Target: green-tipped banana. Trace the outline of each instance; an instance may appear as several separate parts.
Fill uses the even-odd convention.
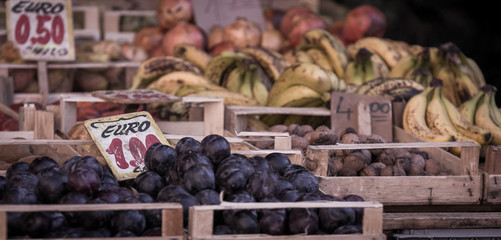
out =
[[[345,74],[344,79],[347,84],[360,85],[364,83],[372,80],[376,78],[387,78],[389,74],[389,68],[384,62],[378,55],[371,52],[364,48],[361,48],[353,61],[349,62]]]
[[[492,89],[484,89],[485,93],[479,100],[477,108],[475,115],[475,124],[481,127],[488,129],[491,133],[492,137],[491,144],[496,145],[501,145],[501,124],[497,123],[496,111],[499,112],[498,108],[489,103],[492,94],[496,91]]]
[[[172,72],[163,76],[156,81],[152,83],[145,88],[149,89],[153,89],[162,92],[170,94],[176,94],[177,89],[185,85],[208,85],[209,83],[203,76],[195,74],[191,72],[181,71]]]
[[[406,76],[411,72],[414,70],[418,63],[418,57],[413,55],[409,55],[403,58],[394,65],[389,74],[390,79],[391,78],[402,78]]]
[[[133,80],[133,83],[131,89],[138,89],[143,88],[160,78],[162,76],[173,72],[182,71],[192,72],[192,73],[197,75],[201,75],[200,69],[196,66],[190,62],[181,58],[170,56],[164,56],[158,57],[151,58],[143,62],[138,69],[138,71]]]
[[[474,124],[475,124],[475,115],[480,98],[485,94],[483,91],[479,91],[474,97],[469,100],[462,103],[459,107],[459,111],[469,123]]]
[[[306,51],[300,50],[295,50],[294,53],[295,62],[298,63],[315,63],[312,58]]]
[[[174,56],[177,57],[182,58],[192,63],[196,66],[203,71],[205,71],[207,67],[209,62],[212,60],[212,56],[205,51],[191,44],[186,43],[183,43],[175,45],[174,50]]]
[[[336,37],[331,34],[327,31],[323,29],[314,29],[310,30],[303,34],[301,42],[297,48],[301,50],[306,50],[312,48],[318,48],[322,50],[325,54],[329,60],[331,67],[339,78],[343,78],[345,70],[348,64],[350,58],[347,50],[344,44]]]
[[[268,96],[268,90],[266,87],[260,80],[257,76],[257,71],[251,72],[252,75],[251,78],[253,82],[252,85],[252,91],[254,99],[258,102],[258,104],[262,106],[266,105],[267,100]]]
[[[317,64],[318,65],[322,68],[329,71],[335,71],[333,70],[328,58],[327,57],[320,49],[316,48],[311,48],[306,50],[306,54],[309,55],[313,63]]]
[[[242,67],[240,67],[238,63],[234,61],[233,66],[228,67],[222,77],[223,78],[221,86],[225,87],[229,90],[233,92],[239,92],[240,89],[244,81],[244,75],[246,71],[246,69]]]
[[[248,47],[238,50],[254,58],[264,70],[269,77],[273,81],[275,81],[285,69],[290,65],[284,57],[284,56],[277,52],[266,49],[262,47]]]
[[[255,61],[251,57],[243,53],[236,52],[230,51],[223,51],[218,55],[213,57],[211,61],[209,62],[205,71],[204,76],[211,82],[217,85],[221,85],[224,78],[223,78],[226,69],[234,64],[235,61],[239,62],[244,61],[251,61],[249,62]]]
[[[279,93],[275,95],[269,95],[267,103],[267,106],[272,107],[281,107],[286,106],[293,107],[300,106],[306,102],[312,99],[322,99],[323,96],[316,91],[304,85],[293,85]]]
[[[348,48],[349,54],[353,59],[358,52],[360,48],[365,48],[374,53],[379,55],[383,59],[390,69],[394,67],[404,56],[402,56],[402,52],[397,50],[397,47],[386,40],[382,38],[376,37],[364,37],[352,44]]]
[[[448,134],[444,134],[433,130],[429,128],[426,122],[426,113],[428,101],[428,96],[432,89],[433,88],[428,88],[421,93],[412,97],[407,103],[404,109],[403,116],[402,120],[403,128],[407,131],[418,137],[419,137],[428,142],[448,142],[456,140],[452,135]]]

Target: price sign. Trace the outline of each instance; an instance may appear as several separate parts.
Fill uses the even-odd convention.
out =
[[[359,134],[378,134],[388,141],[393,141],[393,127],[392,106],[391,102],[388,98],[380,96],[367,96],[358,94],[337,92],[333,92],[331,98],[331,125],[339,135],[345,128],[350,127],[356,129]]]
[[[71,0],[10,0],[6,2],[7,18],[8,37],[19,49],[22,58],[28,60],[65,61],[75,59],[72,19]]]
[[[192,0],[194,13],[194,18],[198,26],[199,26],[208,34],[213,26],[218,25],[224,27],[234,22],[237,17],[243,17],[250,21],[256,22],[264,32],[266,26],[263,11],[260,1],[252,0]]]
[[[141,173],[145,171],[144,157],[147,150],[153,143],[160,142],[165,145],[170,145],[167,141],[151,116],[148,112],[134,112],[134,113],[118,115],[108,117],[89,120],[85,121],[84,125],[94,141],[118,180],[124,180],[134,178]]]

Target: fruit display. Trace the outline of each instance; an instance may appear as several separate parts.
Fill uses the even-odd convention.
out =
[[[50,157],[40,156],[28,161],[18,161],[8,168],[5,176],[0,176],[0,195],[2,204],[31,204],[35,207],[39,204],[97,204],[173,202],[183,205],[184,227],[188,224],[188,210],[190,206],[219,204],[223,201],[248,203],[314,201],[365,201],[360,196],[336,196],[322,193],[319,189],[316,177],[303,166],[292,164],[286,155],[276,152],[260,157],[256,156],[250,157],[232,153],[228,142],[223,136],[209,134],[200,141],[185,136],[173,147],[156,143],[150,146],[145,153],[145,165],[147,169],[134,179],[117,181],[109,168],[91,156],[73,156],[59,163]],[[8,213],[8,237],[29,237],[46,238],[81,237],[160,236],[161,218],[161,210],[134,210],[120,211],[103,210],[84,212],[42,212]],[[303,234],[317,234],[362,233],[363,212],[356,208],[343,207],[318,209],[310,208],[298,209],[256,210],[227,210],[217,211],[214,216],[214,234],[253,234],[260,233],[274,235]]]

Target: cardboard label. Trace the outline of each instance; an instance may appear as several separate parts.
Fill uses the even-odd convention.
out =
[[[338,135],[348,127],[352,127],[360,134],[378,134],[388,141],[393,141],[393,126],[392,105],[390,99],[382,96],[369,96],[351,93],[333,92],[331,98],[331,127],[335,130]]]
[[[258,24],[263,31],[266,30],[266,24],[262,7],[260,1],[252,0],[192,0],[195,23],[208,34],[213,26],[218,25],[224,27],[234,22],[237,17],[243,17]]]
[[[134,112],[134,113],[118,115],[108,117],[89,120],[84,122],[85,127],[101,152],[116,178],[120,181],[134,178],[141,173],[145,171],[144,157],[147,150],[153,143],[160,142],[165,145],[170,145],[167,141],[151,116],[148,112]]]
[[[92,92],[92,96],[101,98],[109,102],[119,103],[126,104],[136,104],[153,103],[172,102],[181,101],[180,97],[175,96],[155,90],[143,89],[138,89],[136,90],[112,90],[96,91]]]
[[[73,35],[73,23],[71,5],[71,0],[10,0],[6,2],[8,37],[19,49],[22,58],[26,60],[68,61],[75,59],[75,50]]]

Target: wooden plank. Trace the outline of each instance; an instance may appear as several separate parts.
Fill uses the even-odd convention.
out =
[[[380,216],[384,215],[383,214],[383,209],[381,208],[364,208],[363,221],[362,219],[363,225],[363,234],[369,235],[372,234],[379,234],[381,233],[381,229],[383,229],[383,220]]]
[[[274,138],[274,149],[279,150],[286,150],[291,149],[291,137],[289,136],[278,136]]]
[[[35,140],[36,139],[53,139],[54,137],[54,113],[46,111],[38,110],[35,113],[34,135]]]
[[[46,105],[48,101],[49,87],[48,75],[47,68],[47,62],[45,61],[38,61],[37,64],[37,70],[38,68],[37,76],[38,80],[39,92],[41,94],[42,100],[41,98],[41,103],[42,105]]]
[[[491,204],[501,203],[501,175],[497,174],[492,174],[484,173],[484,177],[483,198],[483,202]]]
[[[34,105],[30,104],[31,105],[27,105],[20,108],[20,115],[19,126],[20,130],[25,131],[33,131],[34,129],[35,119],[35,115],[36,109]]]
[[[437,229],[474,228],[472,229],[481,228],[499,228],[501,225],[501,212],[435,212],[431,213],[383,213],[383,229],[386,230],[409,229]]]
[[[228,110],[240,115],[246,115],[269,114],[282,114],[299,115],[322,116],[330,116],[330,112],[327,108],[319,107],[300,107],[302,108],[294,107],[266,107],[244,106],[227,106]]]
[[[13,103],[14,99],[14,89],[13,80],[12,78],[5,75],[6,76],[0,76],[0,103],[5,104],[3,105],[9,106]]]
[[[18,113],[13,110],[8,106],[1,102],[0,103],[0,112],[1,112],[10,117],[14,119],[15,120],[19,121],[20,118]]]
[[[486,153],[485,159],[484,172],[491,174],[501,174],[501,161],[498,159],[501,159],[501,146],[494,146],[492,145],[487,148]]]
[[[203,133],[205,136],[210,134],[214,134],[223,135],[224,129],[224,103],[222,98],[219,102],[208,102],[204,103],[204,128]]]
[[[58,105],[49,105],[45,107],[47,111],[52,112],[54,115],[54,129],[56,130],[60,130],[61,123],[60,106]]]
[[[90,39],[96,41],[102,40],[101,39],[100,17],[99,8],[95,6],[73,6],[72,8],[73,12],[83,12],[84,20],[84,24],[83,29],[73,29],[75,39]]]
[[[7,213],[5,212],[0,212],[0,239],[7,239],[8,234],[7,232],[8,228],[7,223]]]
[[[113,204],[27,204],[0,204],[0,212],[34,212],[57,211],[67,212],[70,211],[92,211],[115,210],[143,210],[166,209],[179,209],[183,207],[178,203],[115,203]]]
[[[34,137],[34,135],[33,131],[3,131],[1,132],[0,133],[0,142],[7,139],[10,140],[14,138],[31,139],[35,138]],[[1,142],[0,144],[1,146]]]
[[[162,212],[162,235],[163,237],[170,236],[182,236],[183,234],[183,210],[182,208],[179,208],[175,209],[163,209]]]
[[[214,212],[211,210],[197,210],[190,206],[189,211],[189,217],[188,222],[189,220],[188,231],[189,235],[194,238],[198,238],[202,237],[202,238],[211,236],[213,232],[213,224]]]
[[[204,123],[202,122],[192,121],[194,122],[186,121],[179,121],[175,122],[167,121],[158,121],[157,124],[160,129],[163,133],[169,133],[173,134],[173,133],[181,135],[186,135],[205,136],[204,133]]]
[[[365,177],[357,176],[355,177],[318,177],[320,189],[329,194],[337,196],[343,196],[353,194],[359,195],[367,200],[380,202],[386,205],[437,205],[441,204],[445,205],[460,204],[479,204],[482,196],[482,180],[480,176],[385,176]]]

